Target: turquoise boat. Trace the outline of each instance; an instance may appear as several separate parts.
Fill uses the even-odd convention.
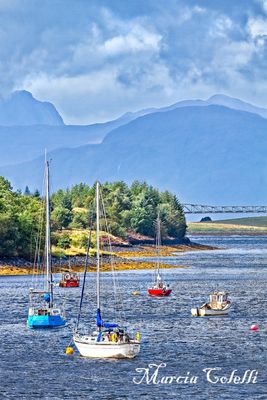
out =
[[[44,284],[45,288],[40,290],[31,288],[29,295],[29,306],[27,324],[29,328],[36,329],[40,328],[44,329],[63,327],[66,323],[65,315],[63,307],[60,306],[55,303],[54,294],[54,285],[52,271],[51,242],[50,219],[50,198],[49,175],[49,162],[45,161],[45,203],[46,225],[45,244],[44,267],[45,267]]]
[[[49,301],[51,300],[50,296],[47,292],[37,291],[30,289],[30,306],[29,308],[27,324],[29,328],[55,328],[64,326],[66,323],[64,312],[61,307],[56,307],[53,302]],[[40,305],[33,305],[37,303]]]

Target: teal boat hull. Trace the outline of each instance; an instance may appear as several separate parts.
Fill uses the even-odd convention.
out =
[[[34,329],[47,329],[52,328],[63,327],[66,323],[66,321],[59,315],[53,316],[49,316],[45,315],[47,316],[29,316],[27,322],[28,327]]]

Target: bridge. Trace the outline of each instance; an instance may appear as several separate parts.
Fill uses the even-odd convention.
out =
[[[184,211],[185,214],[214,214],[235,213],[267,213],[267,206],[211,206],[207,205],[189,204],[182,204]]]

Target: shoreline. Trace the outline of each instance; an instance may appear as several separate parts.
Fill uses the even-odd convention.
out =
[[[205,231],[198,231],[190,232],[187,234],[191,237],[189,238],[194,238],[194,236],[198,237],[203,236],[203,237],[208,236],[220,237],[227,236],[241,236],[239,237],[245,236],[243,237],[249,236],[253,237],[254,236],[267,236],[267,231],[263,231],[255,232],[251,231],[247,230],[249,231],[230,231],[226,232],[214,231],[209,231],[203,232]]]
[[[155,266],[155,261],[142,261],[137,259],[148,258],[156,258],[157,256],[154,246],[132,246],[131,248],[119,247],[112,253],[114,258],[113,263],[114,271],[135,270],[152,270]],[[7,258],[0,260],[0,276],[7,276],[28,275],[43,274],[40,270],[37,274],[32,263],[23,260],[17,257],[10,259]],[[175,258],[175,253],[180,253],[190,251],[215,250],[219,248],[199,244],[190,242],[190,244],[186,244],[170,246],[161,246],[159,256],[164,257]],[[66,272],[70,270],[77,272],[82,272],[84,269],[85,256],[71,257],[71,265],[68,260],[61,261],[59,266],[59,259],[53,258],[54,263],[53,272],[56,273]],[[88,272],[95,272],[96,258],[94,257],[89,257]],[[172,268],[189,268],[189,266],[167,264],[169,263],[161,263],[161,268],[165,269]],[[111,267],[107,260],[110,259],[110,255],[104,255],[105,260],[101,269],[103,271],[111,271]]]
[[[114,263],[114,271],[118,272],[119,271],[130,271],[147,270],[151,270],[155,268],[155,262],[145,262],[131,261],[133,262],[121,263],[118,264]],[[36,273],[31,270],[23,268],[16,267],[8,268],[4,268],[0,265],[0,276],[23,276],[38,275],[42,275],[42,273]],[[160,264],[161,269],[173,269],[184,268],[182,269],[190,268],[189,266],[165,264]],[[110,265],[105,265],[99,270],[102,272],[112,272]],[[78,266],[71,269],[74,272],[82,273],[84,270],[83,266]],[[61,271],[57,270],[52,273],[59,274],[64,272],[68,272],[69,270],[63,268]],[[86,272],[96,272],[95,268],[89,267]]]

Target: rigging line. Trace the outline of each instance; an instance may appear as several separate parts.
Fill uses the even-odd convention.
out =
[[[39,222],[38,226],[37,235],[35,242],[36,244],[34,260],[34,268],[37,267],[38,270],[38,265],[36,265],[38,260],[39,245],[41,233],[42,232],[43,220],[44,206],[43,201],[41,198],[40,203],[41,207],[40,208],[38,222]],[[43,181],[43,186],[44,184],[44,179]]]
[[[43,248],[43,254],[41,258],[41,246],[45,243],[44,241],[44,237],[42,237],[43,233],[44,235],[45,212],[45,169],[44,171],[43,177],[42,196],[42,206],[41,223],[40,230],[39,243],[38,254],[37,265],[37,269],[39,269],[40,273],[39,277],[39,281],[43,283],[42,284],[43,290],[45,290],[45,280],[43,279],[45,275],[44,250]]]
[[[157,254],[157,272],[159,276],[160,266],[160,240],[161,242],[160,231],[161,227],[160,220],[160,216],[158,212],[157,221],[157,234],[156,238]]]
[[[99,311],[100,307],[100,261],[101,263],[100,256],[100,221],[99,223],[100,215],[100,210],[99,191],[99,187],[100,185],[98,181],[96,183],[96,248],[97,252],[96,257],[97,266],[96,273],[97,271],[96,281],[97,301],[97,308]]]
[[[125,321],[125,315],[125,310],[124,312],[122,297],[120,291],[117,290],[118,284],[117,278],[114,267],[114,262],[112,254],[112,247],[111,243],[110,232],[108,226],[107,219],[102,192],[100,189],[100,191],[102,208],[105,224],[105,228],[107,233],[108,239],[108,245],[110,254],[109,257],[111,264],[112,279],[113,283],[114,291],[114,296],[115,314],[118,313],[122,323],[122,317],[123,315]],[[120,307],[118,307],[118,302],[120,305]]]
[[[38,279],[38,273],[40,265],[39,259],[40,255],[40,251],[42,239],[41,234],[43,230],[43,226],[44,218],[43,219],[44,213],[44,202],[42,198],[40,200],[40,205],[41,205],[39,213],[38,222],[38,227],[37,234],[35,242],[35,250],[33,266],[33,272],[32,283],[33,285],[37,285]],[[44,192],[44,176],[43,174],[42,191],[42,195]]]
[[[158,275],[160,275],[163,280],[163,273],[162,275],[161,264],[161,253],[162,239],[161,235],[162,225],[160,217],[160,212],[158,212],[157,221],[157,240],[156,238],[157,244],[157,265]]]
[[[104,228],[107,234],[108,241],[108,245],[109,251],[111,253],[110,236],[108,228],[106,211],[105,209],[103,196],[101,188],[100,189],[100,197],[102,209],[103,216],[104,218]],[[114,278],[112,279],[113,283],[113,286],[114,290],[113,295],[114,293],[114,299],[115,301],[116,291],[116,287],[114,283]],[[110,254],[108,256],[108,261],[110,261],[111,263],[111,271],[113,271],[111,254]],[[115,319],[116,317],[116,309],[115,310]],[[115,305],[116,308],[116,304],[116,303],[114,300]]]
[[[46,192],[45,191],[46,205],[46,271],[47,283],[46,290],[50,293],[49,307],[53,307],[53,284],[52,265],[51,242],[51,225],[50,218],[51,214],[50,193],[50,179],[49,162],[46,158],[45,162],[45,166],[46,176],[45,186]]]
[[[100,266],[100,270],[98,271],[102,271],[104,270],[105,262],[105,241],[102,236],[101,231],[101,224],[103,217],[105,222],[105,209],[103,201],[103,197],[102,192],[101,185],[98,181],[98,186],[99,216],[99,249],[102,249],[101,254],[99,260]],[[103,293],[105,285],[102,274],[99,274],[99,289],[101,285],[101,292]],[[103,230],[104,229],[108,236],[108,232],[106,228],[106,221],[104,224]],[[100,250],[99,253],[100,255]],[[108,263],[108,258],[107,261]]]
[[[155,250],[155,257],[153,257],[157,260],[153,262],[154,266],[153,270],[152,271],[152,284],[155,284],[156,280],[157,282],[157,278],[158,274],[157,271],[159,271],[159,255],[158,236],[158,224],[159,212],[156,221],[153,223],[155,231],[155,237],[154,235],[155,241],[153,247]]]
[[[110,234],[108,227],[106,211],[105,209],[104,202],[103,198],[102,191],[100,191],[101,201],[102,208],[105,224],[105,228],[107,235],[108,239],[108,243],[109,253],[111,253],[112,253],[112,249],[111,245]],[[114,271],[113,259],[111,255],[112,254],[109,254],[109,257],[108,257],[111,263],[112,278],[114,290],[114,300],[116,299],[117,291],[115,280]],[[116,300],[115,302],[115,308],[116,306]]]
[[[54,191],[53,176],[51,176],[50,171],[49,171],[49,191],[50,195],[49,197],[50,217],[50,241],[51,243],[51,233],[53,233],[53,230],[51,226],[51,213],[53,209],[53,202],[51,193],[53,194]],[[54,283],[54,279],[53,274],[58,274],[56,273],[62,274],[61,263],[60,261],[59,270],[57,267],[57,258],[56,256],[56,261],[54,260],[53,262],[52,248],[52,244],[50,243],[50,252],[51,272],[51,278],[53,283]],[[45,149],[45,157],[46,161],[49,165],[49,170],[50,170],[50,166],[52,165],[53,159],[50,157],[48,157],[49,153],[48,155],[47,149]],[[65,298],[64,296],[60,295],[61,298]]]
[[[36,276],[37,276],[36,282],[37,281],[39,276],[39,280],[41,275],[44,275],[44,268],[41,263],[41,253],[42,239],[43,241],[42,235],[44,227],[44,208],[45,210],[44,200],[42,200],[42,206],[40,218],[40,226],[37,240],[37,244],[38,248],[37,247],[36,262],[36,266],[37,274],[40,270],[40,277],[38,273]],[[42,279],[43,284],[44,284],[44,280]]]
[[[77,333],[79,325],[81,314],[85,285],[87,271],[89,256],[89,252],[91,245],[92,232],[93,220],[93,213],[91,210],[90,225],[90,230],[89,232],[87,246],[85,263],[83,277],[83,282],[81,292],[79,307],[76,324],[74,331],[74,334]]]

